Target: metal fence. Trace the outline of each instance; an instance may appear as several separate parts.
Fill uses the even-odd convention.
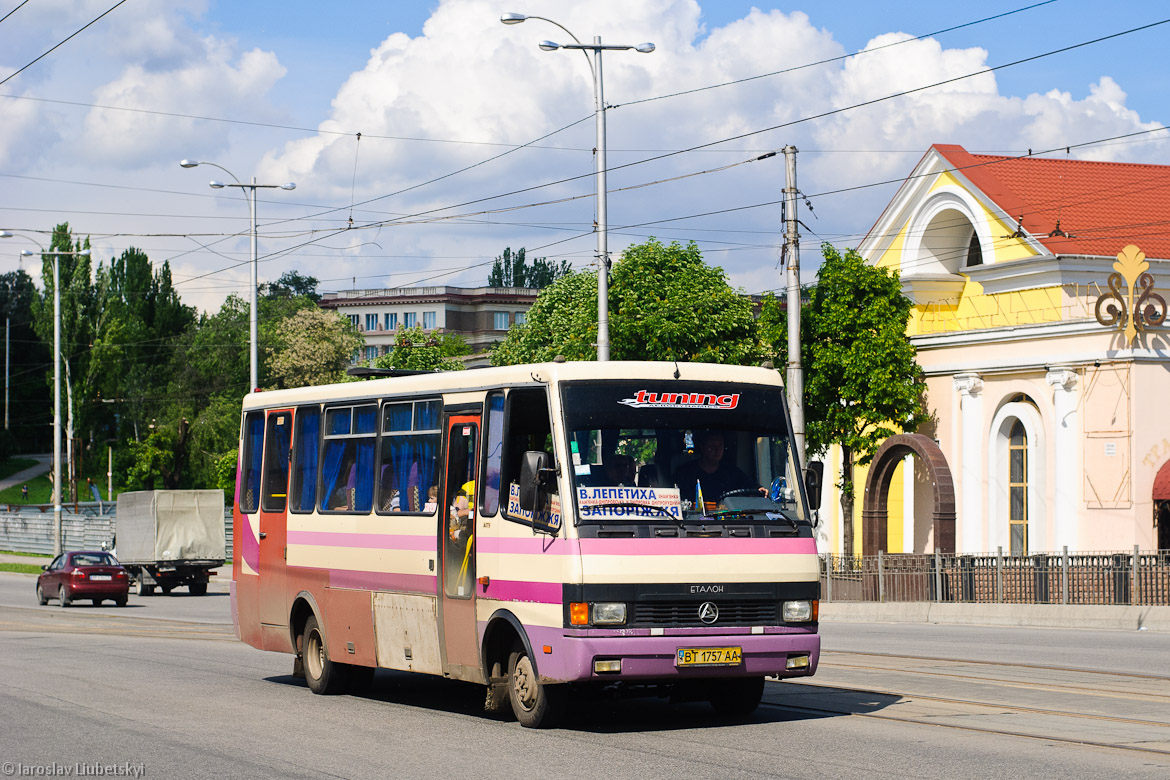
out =
[[[18,552],[52,554],[54,546],[53,522],[54,518],[52,507],[10,505],[0,511],[0,549]],[[113,540],[116,518],[116,503],[85,502],[62,506],[62,546],[64,550],[97,549]],[[230,510],[225,512],[226,558],[232,558],[232,516]]]
[[[1137,547],[1130,551],[1068,553],[1068,550],[1007,556],[1000,550],[993,554],[965,555],[921,554],[884,554],[857,557],[828,554],[821,556],[821,596],[828,601],[932,602],[1101,605],[1106,604],[1147,605],[1170,605],[1170,550],[1142,551]]]

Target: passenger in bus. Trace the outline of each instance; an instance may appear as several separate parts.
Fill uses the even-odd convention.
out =
[[[338,473],[340,475],[326,508],[330,510],[344,511],[348,510],[353,506],[356,463],[353,455],[347,452]]]
[[[722,462],[725,452],[725,436],[720,430],[695,432],[695,441],[698,457],[681,465],[673,475],[673,481],[682,490],[684,497],[699,484],[705,501],[717,501],[725,495],[734,491],[764,492],[762,488],[733,463]]]
[[[433,514],[437,508],[438,489],[438,485],[433,485],[428,489],[427,496],[427,500],[424,506],[423,511],[429,514]]]
[[[450,538],[457,542],[467,542],[472,532],[472,504],[474,493],[474,480],[464,483],[455,498],[451,510],[449,529]]]
[[[612,486],[635,486],[635,462],[631,456],[612,452],[604,461],[606,476],[607,480],[606,484]]]

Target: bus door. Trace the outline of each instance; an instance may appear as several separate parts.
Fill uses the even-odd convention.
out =
[[[481,418],[478,408],[474,414],[456,412],[448,416],[445,431],[446,464],[441,508],[441,563],[438,588],[441,605],[442,640],[444,651],[444,666],[458,678],[478,677],[480,669],[475,600],[476,586],[475,543],[477,486],[475,482],[478,458],[477,445]]]
[[[262,489],[260,504],[259,545],[259,616],[261,624],[288,625],[289,601],[286,592],[286,515],[293,418],[293,410],[275,410],[268,413],[265,428]]]

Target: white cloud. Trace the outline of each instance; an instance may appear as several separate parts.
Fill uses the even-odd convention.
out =
[[[93,92],[96,104],[184,114],[220,116],[255,116],[263,114],[263,96],[286,71],[274,54],[257,50],[247,51],[233,60],[234,47],[221,41],[206,39],[202,57],[175,70],[151,71],[140,65],[130,65],[116,81],[103,85]],[[122,166],[139,166],[155,162],[151,151],[168,152],[181,145],[208,147],[206,123],[191,119],[94,108],[85,116],[83,155],[99,157]]]
[[[266,182],[297,181],[298,190],[261,196],[262,254],[278,251],[345,224],[349,203],[387,195],[496,155],[507,147],[438,142],[442,139],[522,144],[593,112],[590,70],[580,52],[538,50],[540,40],[567,41],[564,32],[538,19],[511,27],[499,24],[500,11],[524,11],[557,19],[586,40],[599,33],[606,43],[655,42],[655,53],[611,52],[604,59],[609,145],[610,167],[784,123],[984,69],[989,53],[885,31],[848,59],[677,97],[636,104],[640,99],[756,76],[846,54],[831,30],[817,28],[803,12],[751,11],[724,26],[705,29],[698,0],[529,0],[513,8],[485,0],[441,0],[418,36],[394,33],[372,46],[364,66],[337,85],[319,132],[295,135],[279,130],[93,109],[84,114],[60,107],[5,100],[6,122],[0,128],[0,165],[73,179],[103,177],[119,183],[209,195],[203,177],[177,171],[178,157],[199,155]],[[791,143],[799,147],[799,187],[809,195],[904,176],[931,143],[960,143],[972,150],[1046,148],[1153,127],[1129,107],[1123,87],[1104,74],[1094,84],[1052,83],[1028,95],[1003,94],[996,76],[988,73],[815,121],[752,135],[711,149],[611,171],[611,189],[716,167]],[[289,64],[295,74],[296,50],[267,51],[195,25],[205,1],[129,3],[95,27],[87,46],[63,51],[36,74],[36,94],[188,114],[281,121],[271,96]],[[263,280],[292,267],[325,280],[326,289],[432,279],[431,283],[478,284],[486,278],[486,266],[445,277],[446,268],[488,261],[505,247],[538,247],[590,229],[594,205],[589,197],[564,204],[426,225],[394,225],[342,234],[260,265]],[[621,226],[779,200],[784,166],[778,158],[610,196],[611,252],[652,232],[662,238],[699,239],[710,261],[728,269],[733,283],[757,292],[781,284],[775,248],[781,233],[779,205],[625,230]],[[355,224],[418,212],[583,174],[587,178],[461,209],[471,211],[592,192],[592,119],[539,144],[563,149],[524,149],[456,176],[354,209]],[[246,211],[238,197],[214,201],[128,192],[115,206],[85,190],[47,190],[39,205],[77,207],[80,216],[61,213],[83,231],[136,233],[223,233],[243,228]],[[802,217],[811,228],[843,244],[855,244],[893,194],[889,188],[815,200],[817,219]],[[52,2],[62,29],[105,10],[101,1]],[[229,266],[232,261],[202,251],[182,257],[175,279]],[[1082,150],[1081,157],[1151,160],[1148,144]],[[595,241],[589,235],[544,249],[588,263]],[[162,259],[195,248],[193,241],[144,240],[153,258]],[[214,308],[222,297],[209,279],[191,284],[193,302]],[[235,258],[247,257],[247,242],[236,238],[215,246]],[[343,208],[319,218],[271,224],[331,206]],[[246,285],[246,267],[214,278]],[[806,234],[803,245],[814,254],[817,238]],[[393,140],[384,136],[428,138],[435,141]],[[83,214],[85,208],[126,214]]]

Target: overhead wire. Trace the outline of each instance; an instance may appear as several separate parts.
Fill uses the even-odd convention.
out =
[[[116,3],[98,16],[32,60],[0,80],[0,85],[3,85],[30,67],[35,64],[97,22],[126,2],[128,0],[119,0]]]

